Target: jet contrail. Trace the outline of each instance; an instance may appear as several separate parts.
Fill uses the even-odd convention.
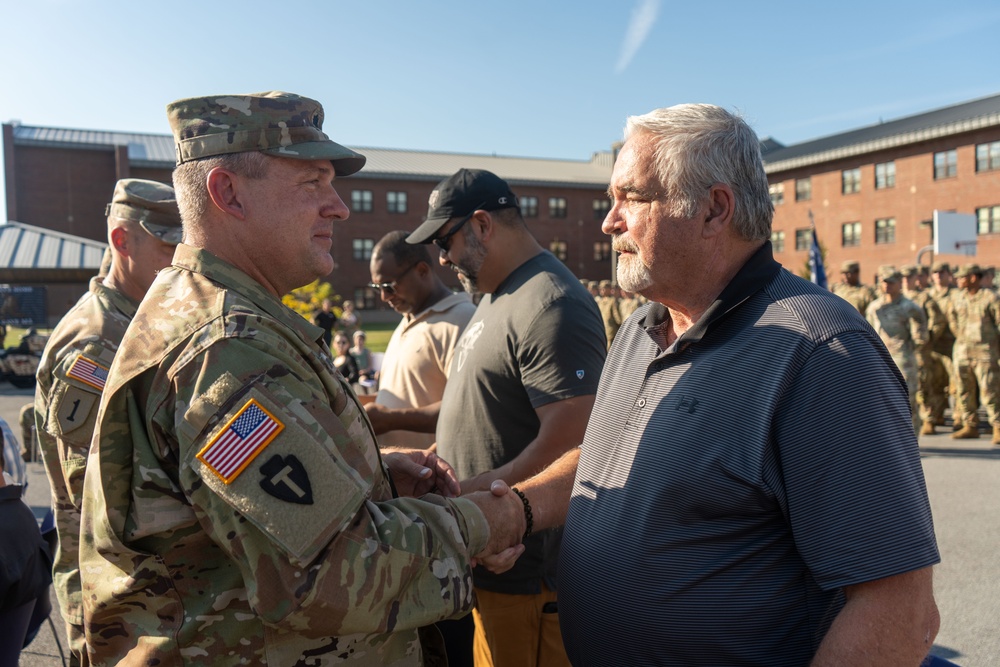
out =
[[[660,0],[640,0],[633,12],[621,49],[620,55],[616,69],[616,73],[620,73],[625,70],[648,36],[658,15]]]

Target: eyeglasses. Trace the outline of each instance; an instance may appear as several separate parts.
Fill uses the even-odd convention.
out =
[[[378,283],[370,282],[366,285],[371,288],[379,291],[383,291],[389,294],[395,293],[399,281],[420,262],[416,262],[405,269],[398,275],[396,279],[390,282],[386,282]]]
[[[454,226],[448,232],[441,236],[432,239],[431,241],[442,250],[446,253],[449,251],[451,238],[472,218],[476,211],[487,203],[483,202],[472,210],[469,214]]]

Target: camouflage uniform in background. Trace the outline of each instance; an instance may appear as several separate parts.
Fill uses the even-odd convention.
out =
[[[831,288],[832,292],[851,303],[861,314],[865,314],[869,305],[874,301],[875,294],[870,286],[862,285],[852,286],[843,282],[834,284]]]
[[[363,408],[334,366],[321,330],[283,305],[281,300],[244,272],[203,249],[179,245],[171,268],[160,273],[136,313],[108,377],[85,481],[80,555],[88,646],[95,665],[270,665],[422,665],[422,643],[417,628],[468,612],[473,606],[471,556],[485,548],[490,530],[482,511],[468,498],[396,498]],[[170,105],[179,161],[248,150],[332,160],[339,177],[361,169],[365,158],[333,143],[321,131],[322,107],[312,100],[282,93],[183,100]],[[176,119],[174,112],[195,118],[190,126]]]
[[[918,385],[918,370],[917,351],[927,344],[927,321],[923,310],[912,301],[901,294],[894,301],[887,295],[882,295],[868,306],[866,318],[879,335],[906,381],[910,400],[911,414],[916,432],[920,427],[920,419],[917,407],[916,396]]]
[[[637,295],[634,294],[630,297],[623,297],[619,303],[619,311],[622,322],[623,322],[642,305]]]
[[[616,296],[602,293],[613,287],[610,280],[604,280],[599,282],[599,288],[602,294],[595,299],[597,303],[604,325],[607,342],[609,349],[614,338],[624,319],[619,310],[619,301]]]
[[[935,433],[934,426],[944,424],[944,415],[948,406],[950,373],[951,369],[950,359],[934,351],[934,343],[949,332],[947,318],[927,289],[916,289],[908,290],[904,289],[904,295],[923,310],[927,323],[927,342],[916,349],[918,372],[917,405],[922,424],[921,434],[929,435]],[[905,277],[920,270],[915,266],[906,266],[902,271]]]
[[[985,406],[989,423],[993,426],[995,443],[1000,435],[1000,399],[998,395],[1000,340],[1000,299],[992,290],[980,289],[974,294],[965,289],[953,291],[947,313],[950,326],[956,337],[952,358],[953,366],[953,378],[956,394],[954,417],[956,425],[961,424],[965,428],[954,435],[961,437],[978,437],[978,422],[977,411],[980,404]]]
[[[46,346],[38,369],[34,408],[35,430],[50,486],[59,546],[53,560],[53,582],[69,638],[72,664],[87,664],[78,552],[83,485],[88,453],[93,435],[101,396],[109,368],[139,303],[124,294],[103,284],[111,258],[109,250],[99,275],[91,279],[88,290],[56,326]],[[172,188],[158,183],[136,179],[119,180],[108,214],[138,222],[147,232],[168,244],[177,244],[181,237],[180,219]],[[139,208],[139,202],[152,208]]]

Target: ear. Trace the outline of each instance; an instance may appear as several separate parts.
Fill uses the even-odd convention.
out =
[[[708,238],[719,234],[729,226],[734,212],[735,198],[731,188],[727,184],[717,183],[710,187],[708,199],[708,209],[703,230],[703,236]]]
[[[474,225],[479,234],[481,241],[485,243],[495,235],[496,225],[490,212],[479,210],[474,215],[470,223]]]
[[[207,192],[216,208],[225,213],[244,221],[246,216],[240,193],[240,183],[239,176],[232,172],[221,167],[216,167],[210,171],[207,177]]]
[[[120,254],[127,257],[129,254],[128,231],[122,227],[116,227],[111,230],[110,237],[111,243],[115,250]]]

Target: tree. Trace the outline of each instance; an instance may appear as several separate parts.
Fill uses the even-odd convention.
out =
[[[341,299],[333,290],[331,284],[317,280],[307,285],[296,289],[282,297],[282,303],[311,322],[314,312],[319,310],[323,300],[328,299],[337,304]],[[341,310],[339,306],[334,306],[333,311],[339,318]]]

